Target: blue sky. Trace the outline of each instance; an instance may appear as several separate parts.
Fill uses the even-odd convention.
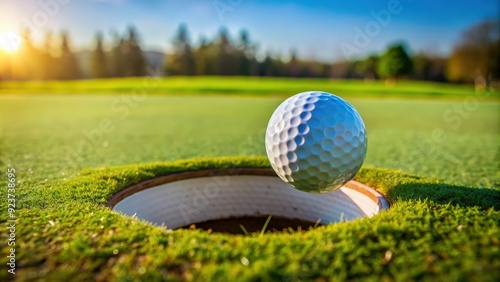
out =
[[[398,41],[405,41],[413,52],[424,51],[440,54],[447,54],[459,39],[461,32],[469,26],[485,18],[499,18],[499,0],[457,0],[453,1],[421,0],[310,1],[218,0],[151,0],[147,1],[133,0],[0,0],[0,31],[18,31],[25,25],[30,24],[37,29],[35,38],[40,39],[47,30],[58,32],[63,29],[68,30],[75,49],[92,49],[95,31],[103,31],[109,44],[111,29],[124,34],[127,26],[133,24],[139,31],[144,49],[163,51],[169,50],[169,44],[179,24],[186,23],[195,44],[203,34],[212,39],[222,25],[226,27],[234,38],[243,27],[248,30],[252,39],[257,42],[262,53],[266,51],[286,56],[292,48],[297,49],[300,56],[311,59],[326,60],[339,60],[345,58],[345,49],[348,45],[354,57],[382,51],[388,44]],[[365,33],[366,28],[372,28],[372,33],[362,45],[356,45],[355,38],[358,29]],[[373,16],[373,12],[377,13],[383,10],[390,14],[391,18],[385,26],[380,25]],[[392,13],[387,6],[394,5],[398,13]],[[43,3],[51,7],[48,12],[43,9]],[[217,2],[219,9],[228,8],[225,12],[216,8]],[[41,13],[48,15],[45,19]]]

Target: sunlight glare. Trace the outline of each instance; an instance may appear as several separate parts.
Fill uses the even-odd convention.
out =
[[[0,49],[6,52],[12,53],[17,51],[20,48],[21,44],[21,38],[17,33],[13,32],[0,32]]]

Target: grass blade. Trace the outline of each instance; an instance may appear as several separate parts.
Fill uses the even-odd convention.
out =
[[[316,222],[315,223],[313,228],[315,228],[319,226],[321,222],[321,218],[318,218]]]
[[[264,234],[269,223],[271,219],[272,215],[270,214],[267,219],[262,229],[261,230],[260,235],[263,235]]]
[[[250,235],[246,229],[242,224],[239,224],[240,227],[243,232],[246,236],[249,236]]]

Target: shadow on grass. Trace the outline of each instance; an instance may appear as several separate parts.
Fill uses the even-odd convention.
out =
[[[500,191],[492,189],[471,188],[469,187],[444,184],[418,183],[404,183],[397,185],[387,193],[391,199],[408,200],[423,200],[427,199],[439,204],[447,204],[458,205],[464,207],[472,207],[476,206],[484,210],[492,208],[496,210],[500,210]]]

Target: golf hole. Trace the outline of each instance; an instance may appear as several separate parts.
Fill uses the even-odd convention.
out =
[[[120,213],[145,220],[159,226],[164,226],[169,229],[194,228],[234,234],[242,234],[262,231],[265,227],[266,232],[293,230],[305,230],[312,227],[352,220],[363,217],[371,217],[390,206],[388,201],[377,191],[359,182],[351,181],[339,189],[326,194],[313,194],[302,192],[292,188],[277,177],[272,169],[254,168],[232,168],[234,169],[190,171],[172,174],[145,181],[128,187],[115,194],[108,203],[109,207]]]

